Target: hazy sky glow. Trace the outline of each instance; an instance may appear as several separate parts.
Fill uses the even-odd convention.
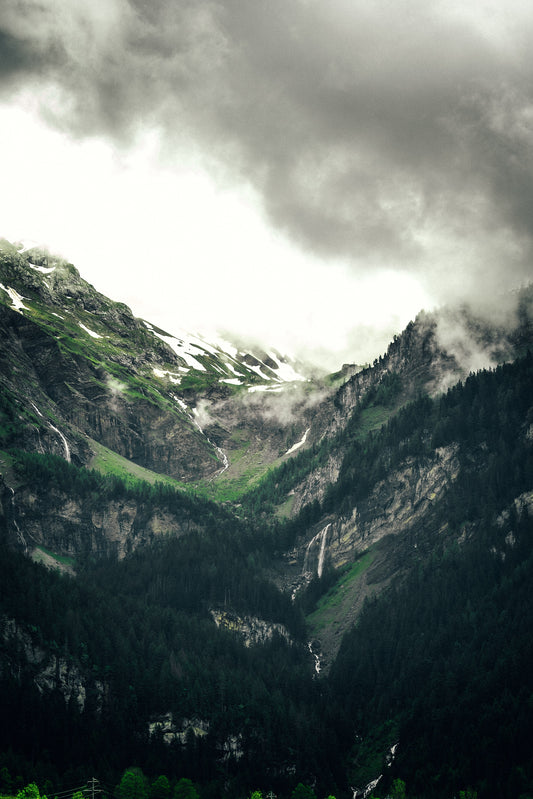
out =
[[[487,306],[498,291],[524,283],[532,275],[533,203],[533,16],[530,0],[455,2],[432,0],[95,0],[4,0],[0,14],[0,235],[41,241],[68,257],[99,290],[131,305],[134,311],[169,329],[226,330],[337,364],[347,360],[365,361],[382,352],[391,336],[422,308],[460,299]]]

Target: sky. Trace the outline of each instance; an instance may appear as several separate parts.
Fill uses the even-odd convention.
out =
[[[72,262],[98,290],[131,306],[134,313],[169,330],[227,333],[335,368],[344,362],[370,362],[420,309],[465,302],[495,319],[507,310],[500,295],[531,280],[533,227],[533,9],[528,0],[204,0],[3,0],[0,11],[0,236],[43,243]]]

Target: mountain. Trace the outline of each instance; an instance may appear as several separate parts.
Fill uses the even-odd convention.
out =
[[[5,243],[0,253],[0,289],[2,296],[3,377],[7,388],[26,407],[26,413],[34,417],[27,434],[39,439],[45,451],[64,452],[76,462],[85,464],[96,454],[91,439],[138,464],[176,479],[191,480],[213,477],[227,462],[216,441],[230,439],[234,430],[213,429],[213,442],[203,427],[209,428],[208,404],[240,393],[275,392],[288,381],[304,383],[306,378],[278,353],[253,353],[222,341],[212,345],[197,337],[166,333],[145,321],[134,318],[128,307],[105,298],[82,279],[74,266],[38,250],[26,250],[21,254]],[[236,448],[235,440],[228,440],[229,449]],[[236,432],[237,445],[243,448]]]
[[[517,293],[515,314],[504,328],[476,317],[466,308],[419,314],[373,364],[322,375],[279,355],[160,329],[95,291],[71,265],[44,252],[2,242],[0,253],[0,691],[4,720],[0,734],[0,780],[50,781],[50,794],[84,782],[91,772],[111,787],[133,763],[150,777],[192,778],[203,796],[241,796],[257,788],[287,797],[300,781],[321,795],[349,796],[370,786],[387,793],[395,779],[406,782],[408,796],[450,797],[472,788],[481,796],[526,797],[533,789],[530,704],[533,697],[530,582],[532,574],[533,434],[532,288]]]

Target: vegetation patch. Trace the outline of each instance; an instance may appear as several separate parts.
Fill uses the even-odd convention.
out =
[[[107,448],[94,440],[90,439],[91,447],[95,454],[89,464],[89,468],[96,470],[103,474],[116,476],[128,484],[140,482],[146,482],[153,485],[157,482],[177,488],[182,488],[182,484],[178,480],[166,475],[154,472],[133,462],[113,451]]]
[[[50,550],[39,544],[33,551],[32,558],[36,563],[42,563],[49,567],[55,568],[59,571],[74,574],[75,557],[61,555]]]
[[[362,440],[371,432],[379,429],[388,421],[395,411],[393,408],[377,405],[366,408],[362,410],[358,419],[358,423],[354,433],[354,440]]]
[[[362,575],[371,565],[375,557],[375,552],[371,549],[364,552],[357,561],[343,569],[340,577],[330,589],[317,601],[315,610],[307,616],[307,620],[314,632],[315,632],[332,623],[334,618],[339,618],[339,608],[351,594],[357,582]]]
[[[293,494],[288,496],[285,502],[283,503],[276,509],[275,514],[277,518],[282,519],[290,518],[295,499],[295,495]]]
[[[230,452],[230,468],[219,478],[213,479],[209,482],[205,482],[198,486],[200,493],[204,493],[211,498],[217,501],[237,501],[261,478],[267,467],[260,462],[260,453],[254,453],[242,457],[236,469],[234,467]]]

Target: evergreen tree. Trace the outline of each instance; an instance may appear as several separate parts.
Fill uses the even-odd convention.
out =
[[[115,791],[118,799],[148,799],[148,790],[146,780],[141,770],[137,768],[132,768],[125,771],[120,782]]]

